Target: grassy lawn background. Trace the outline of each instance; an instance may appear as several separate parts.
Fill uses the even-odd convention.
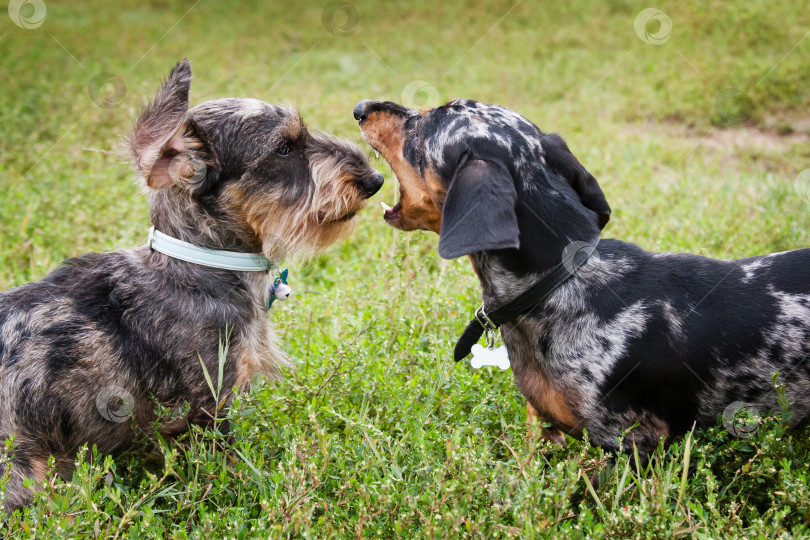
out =
[[[8,288],[42,277],[67,257],[145,243],[148,222],[146,205],[125,162],[115,152],[139,108],[178,59],[190,57],[194,74],[192,105],[215,97],[242,96],[297,104],[309,125],[361,142],[351,109],[363,97],[434,104],[460,96],[515,108],[545,131],[561,132],[574,153],[598,179],[615,213],[603,235],[635,242],[646,249],[680,251],[732,258],[809,246],[810,170],[810,12],[797,1],[570,2],[390,2],[356,1],[350,6],[317,2],[45,2],[47,14],[39,28],[25,30],[0,11],[0,288]],[[508,372],[477,370],[452,362],[451,347],[480,299],[477,282],[467,260],[442,261],[436,253],[437,237],[424,233],[403,234],[383,225],[377,201],[395,202],[396,180],[383,160],[375,160],[387,183],[362,216],[356,234],[315,261],[290,265],[296,299],[274,307],[270,317],[299,368],[278,384],[260,384],[231,411],[232,437],[198,430],[179,441],[157,442],[159,459],[94,457],[90,448],[71,482],[54,478],[33,506],[7,523],[15,537],[86,535],[101,537],[440,536],[765,536],[809,534],[808,433],[785,434],[782,421],[766,421],[751,439],[734,439],[721,426],[660,449],[647,471],[622,463],[599,490],[591,493],[585,481],[607,458],[586,442],[569,439],[567,449],[544,445],[525,427],[524,403]],[[657,6],[672,22],[672,34],[660,46],[642,41],[633,26],[638,13]],[[127,90],[111,95],[109,83],[98,93],[91,82],[108,79],[117,76]],[[652,21],[647,29],[654,37],[663,29]]]

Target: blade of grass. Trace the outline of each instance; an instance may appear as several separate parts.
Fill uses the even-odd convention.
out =
[[[689,467],[692,442],[692,432],[690,431],[687,435],[684,448],[684,453],[683,468],[678,497],[676,505],[676,509],[681,506],[681,503],[685,492],[688,476]]]
[[[617,510],[621,496],[623,493],[625,484],[630,467],[630,462],[627,458],[625,465],[623,473],[617,488],[616,494],[613,501],[612,508],[612,512],[615,512]]]
[[[213,382],[208,371],[206,366],[202,358],[198,352],[198,357],[202,368],[205,379],[210,389],[216,402],[218,399],[218,393],[214,386]]]
[[[586,473],[583,477],[585,481],[587,488],[597,505],[600,511],[600,516],[604,519],[606,514],[604,506],[601,501],[594,489],[592,484]]]

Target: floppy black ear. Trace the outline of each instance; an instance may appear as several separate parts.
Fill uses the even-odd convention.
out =
[[[462,162],[456,170],[448,190],[442,211],[442,222],[440,232],[439,255],[447,260],[478,251],[493,249],[516,248],[520,246],[518,223],[515,210],[517,195],[511,175],[502,163],[469,158],[462,158]]]
[[[601,189],[596,180],[584,167],[571,152],[563,139],[558,134],[550,133],[544,135],[542,141],[546,162],[553,172],[563,178],[574,189],[583,205],[597,214],[599,227],[603,229],[610,219],[611,210]]]

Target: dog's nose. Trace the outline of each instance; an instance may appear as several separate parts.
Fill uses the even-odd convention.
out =
[[[367,105],[373,101],[371,100],[363,100],[358,102],[355,107],[353,111],[353,115],[356,120],[361,121],[366,118],[366,111]]]
[[[383,186],[384,178],[382,174],[376,171],[374,174],[364,179],[362,183],[362,187],[367,197],[373,196]]]

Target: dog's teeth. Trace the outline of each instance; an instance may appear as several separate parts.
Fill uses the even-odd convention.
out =
[[[375,157],[378,158],[380,157],[379,151],[375,150],[374,153],[375,153]]]
[[[383,209],[383,210],[387,212],[393,208],[387,204],[386,203],[381,201],[381,206]]]

